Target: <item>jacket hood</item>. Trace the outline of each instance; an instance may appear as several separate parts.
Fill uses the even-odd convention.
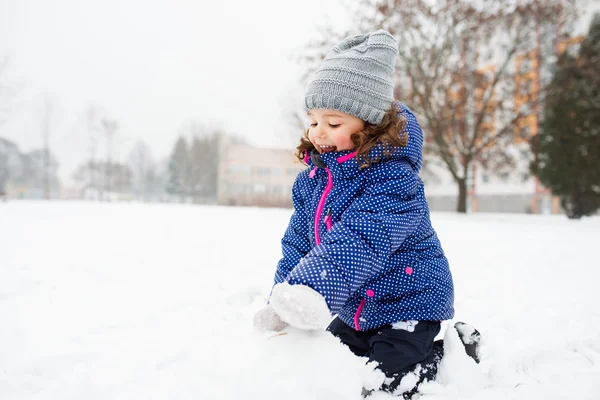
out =
[[[399,135],[408,135],[408,142],[406,146],[401,148],[395,148],[389,158],[408,161],[415,172],[419,173],[422,166],[423,133],[419,124],[413,112],[406,106],[399,102],[394,102],[393,106],[397,111],[397,115],[406,120],[406,124],[402,132],[399,132]],[[383,156],[384,145],[378,143],[369,153],[370,158]]]

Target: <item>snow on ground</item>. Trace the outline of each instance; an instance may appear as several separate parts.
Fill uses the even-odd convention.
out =
[[[286,226],[291,210],[161,205],[11,202],[0,205],[0,400],[35,399],[122,399],[359,400],[362,384],[375,384],[380,377],[326,332],[302,332],[287,328],[284,335],[256,332],[252,325],[252,316],[266,302],[280,250],[279,240]],[[454,330],[446,331],[447,351],[436,382],[424,385],[422,399],[600,399],[600,260],[600,218],[571,221],[559,216],[433,214],[432,219],[451,264],[456,286],[456,319],[472,323],[484,334],[481,365],[477,365],[465,356]],[[372,399],[390,399],[389,395],[377,394]]]

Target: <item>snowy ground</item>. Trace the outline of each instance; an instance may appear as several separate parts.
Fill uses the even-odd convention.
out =
[[[358,400],[362,382],[373,383],[379,377],[326,332],[307,333],[288,329],[282,337],[254,331],[251,316],[263,305],[270,290],[275,266],[280,254],[279,241],[289,218],[290,210],[160,205],[10,202],[0,205],[0,400],[33,399],[115,399]],[[569,221],[564,217],[434,214],[432,218],[450,261],[455,280],[457,320],[465,320],[477,326],[483,334],[482,363],[478,366],[464,355],[452,330],[446,336],[448,350],[437,381],[423,386],[423,399],[600,399],[600,260],[600,218]],[[373,400],[391,398],[380,393]]]

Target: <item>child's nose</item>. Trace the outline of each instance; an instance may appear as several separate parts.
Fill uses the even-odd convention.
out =
[[[326,131],[321,126],[317,126],[316,128],[316,132],[315,133],[317,137],[321,138],[325,138],[326,134]]]

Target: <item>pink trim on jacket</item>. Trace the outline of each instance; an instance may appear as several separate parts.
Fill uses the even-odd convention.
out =
[[[360,331],[359,317],[363,310],[366,302],[366,298],[363,298],[360,303],[358,307],[354,317],[354,321],[355,329],[358,331]],[[373,297],[375,294],[373,290],[369,288],[366,292],[367,297]]]
[[[347,154],[343,156],[337,158],[336,160],[338,163],[342,163],[350,159],[355,157],[357,153],[356,152],[352,152],[352,153]]]
[[[303,161],[306,164],[308,164],[310,159],[310,155],[308,151],[306,151],[304,156]]]
[[[327,231],[331,230],[333,224],[332,220],[332,216],[328,214],[328,215],[325,216],[324,220],[325,226],[326,224],[326,229]]]
[[[354,321],[355,329],[358,331],[360,331],[359,317],[364,307],[366,301],[367,300],[363,298],[360,303],[358,307],[354,317]]]
[[[331,172],[328,168],[324,168],[328,175],[328,179],[327,184],[323,192],[318,204],[315,214],[314,224],[315,234],[315,241],[318,246],[320,243],[320,238],[318,225],[325,205],[326,199],[332,189],[333,185],[332,176]]]

